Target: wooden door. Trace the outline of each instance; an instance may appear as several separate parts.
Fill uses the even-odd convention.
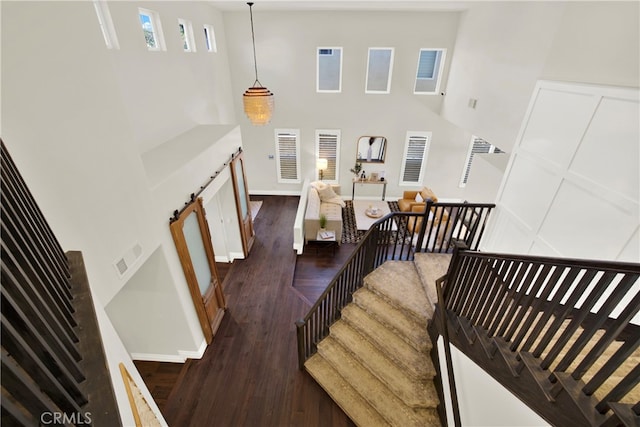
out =
[[[203,207],[202,199],[198,198],[190,203],[186,208],[173,219],[170,228],[195,307],[207,344],[211,342],[224,314],[226,304],[216,266],[209,228],[207,223],[205,211]]]
[[[240,224],[243,249],[245,257],[248,255],[255,238],[255,233],[252,220],[249,197],[244,164],[243,153],[241,152],[232,158],[231,163],[232,180],[233,180],[237,211]]]

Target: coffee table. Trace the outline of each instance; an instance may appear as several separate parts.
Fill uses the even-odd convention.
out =
[[[390,213],[390,210],[387,201],[355,200],[354,200],[353,203],[354,212],[356,223],[356,228],[359,230],[368,230],[376,221]],[[374,207],[377,211],[376,215],[371,214],[367,215],[367,210]],[[393,230],[397,229],[395,222],[391,225]]]

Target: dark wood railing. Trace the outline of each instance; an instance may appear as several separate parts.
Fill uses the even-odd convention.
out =
[[[81,256],[77,253],[65,254],[44,217],[2,142],[1,147],[1,234],[1,311],[2,423],[9,425],[77,424],[118,425],[120,421],[104,357],[100,335]]]
[[[546,419],[557,425],[617,425],[625,417],[638,420],[639,411],[637,389],[633,395],[632,390],[640,381],[639,351],[640,327],[631,322],[640,310],[640,264],[484,253],[462,250],[454,254],[444,283],[443,296],[437,311],[444,307],[450,327],[457,331],[456,345]],[[534,379],[535,387],[507,378],[510,374],[512,378],[525,377]],[[564,405],[549,405],[563,400]],[[472,345],[479,342],[474,352]]]
[[[491,204],[459,203],[428,203],[423,213],[394,212],[379,220],[368,230],[358,243],[355,250],[335,276],[305,317],[296,322],[299,365],[301,369],[308,358],[315,353],[317,344],[328,335],[330,326],[340,318],[340,312],[352,299],[352,294],[362,286],[364,277],[387,260],[412,260],[415,252],[453,252],[453,241],[461,240],[470,246],[477,247],[484,231],[491,211],[495,205]]]
[[[451,411],[453,415],[453,425],[456,427],[461,427],[461,420],[455,373],[451,351],[451,343],[449,337],[449,328],[446,316],[444,310],[439,310],[434,313],[434,320],[430,324],[430,333],[433,329],[437,332],[431,335],[432,342],[437,343],[438,336],[442,336],[442,343],[444,351],[445,365],[449,389],[449,396],[451,400]],[[436,383],[441,403],[446,401],[443,388],[443,371],[440,365],[437,347],[435,352],[432,351],[432,358],[439,374],[439,377]],[[438,304],[442,304],[444,300],[443,291],[443,285],[446,279],[446,275],[436,280],[435,284],[437,293]],[[440,416],[441,420],[447,420],[446,411],[442,405]]]

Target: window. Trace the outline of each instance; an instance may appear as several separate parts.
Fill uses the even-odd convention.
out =
[[[208,52],[217,52],[217,47],[214,29],[213,26],[209,25],[204,25],[205,44]]]
[[[339,48],[317,48],[317,92],[341,92],[341,80],[342,58],[342,48],[338,47]]]
[[[107,49],[119,49],[119,44],[110,12],[107,3],[101,0],[93,0],[94,5],[99,23]]]
[[[165,51],[166,47],[162,31],[159,15],[155,12],[147,9],[139,8],[139,16],[148,50],[153,51]]]
[[[390,92],[390,87],[394,52],[394,48],[369,48],[368,55],[368,65],[367,69],[365,93],[378,93],[385,94]]]
[[[426,163],[427,155],[431,137],[431,132],[408,131],[404,152],[399,185],[421,185],[424,177],[424,167]]]
[[[439,90],[440,79],[444,63],[446,49],[421,49],[419,54],[416,78],[414,89],[414,94],[437,94]]]
[[[300,133],[298,129],[276,129],[275,132],[277,177],[279,183],[300,183],[299,147]]]
[[[473,135],[470,145],[469,149],[463,170],[459,187],[465,187],[468,180],[473,160],[475,154],[494,153],[504,153],[504,151],[482,139]]]
[[[316,159],[327,159],[327,169],[323,171],[323,181],[338,181],[338,158],[340,139],[340,130],[316,130]],[[316,169],[316,174],[319,180],[319,171]]]
[[[191,22],[183,19],[178,19],[178,27],[181,39],[183,43],[183,50],[186,52],[194,52],[196,51],[192,25]]]

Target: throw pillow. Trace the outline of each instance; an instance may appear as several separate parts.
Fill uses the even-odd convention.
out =
[[[320,190],[330,186],[327,184],[321,181],[315,181],[310,183],[310,186],[316,189],[316,190]]]
[[[420,193],[417,193],[416,198],[415,196],[415,201],[419,203],[425,202],[424,201],[424,200]]]
[[[321,200],[324,201],[328,199],[331,199],[337,196],[332,187],[328,185],[325,186],[317,189]]]
[[[325,203],[331,203],[338,204],[344,208],[345,204],[341,197],[337,195],[333,189],[330,185],[326,185],[326,187],[317,190],[321,201]]]

